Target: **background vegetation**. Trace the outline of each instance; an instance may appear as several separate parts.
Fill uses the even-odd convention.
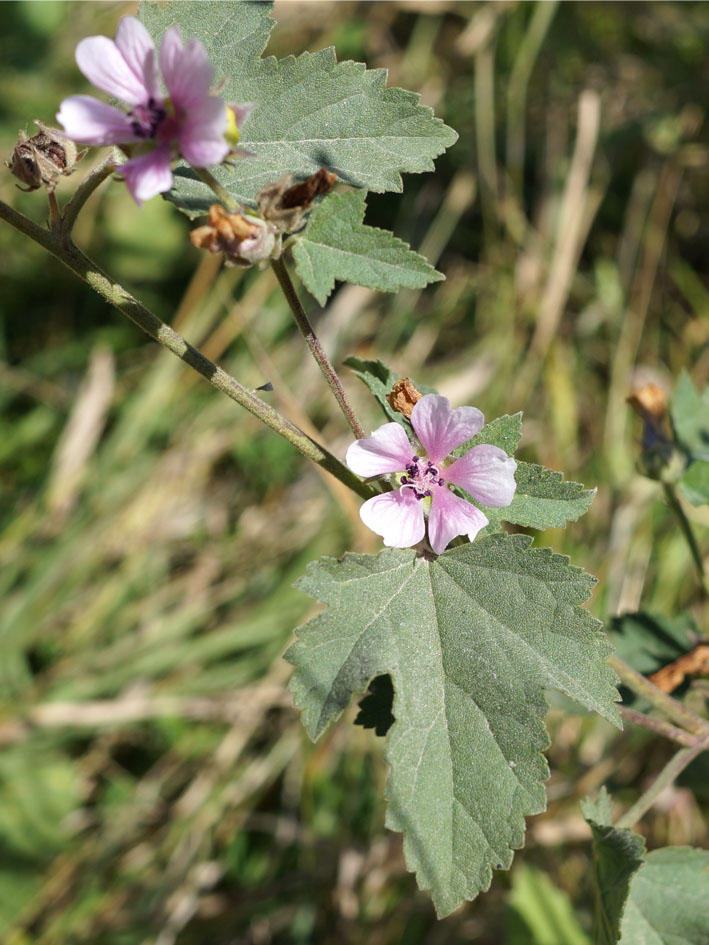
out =
[[[291,586],[313,557],[379,547],[359,523],[357,501],[131,326],[27,239],[5,226],[0,231],[0,938],[9,945],[215,945],[305,943],[574,945],[585,942],[590,924],[590,842],[577,800],[604,784],[626,805],[666,760],[672,748],[638,730],[622,733],[557,701],[551,713],[549,812],[530,821],[526,848],[486,894],[440,923],[404,866],[399,837],[384,830],[382,740],[345,721],[310,745],[283,688],[290,669],[280,660],[294,626],[311,615],[311,602]],[[707,617],[685,545],[656,485],[635,473],[639,429],[624,399],[643,378],[668,386],[685,366],[700,387],[709,379],[709,144],[705,112],[709,90],[709,6],[699,3],[278,2],[270,52],[280,55],[336,44],[339,56],[390,68],[390,83],[416,90],[461,136],[431,174],[405,178],[405,195],[370,196],[367,222],[393,229],[444,271],[448,279],[424,291],[389,296],[343,286],[323,312],[309,301],[323,344],[337,364],[349,353],[378,357],[461,403],[478,404],[488,417],[525,410],[522,455],[599,489],[590,513],[577,524],[537,536],[602,578],[590,608],[603,620],[641,606],[665,615],[689,608],[706,634]],[[138,211],[120,184],[110,183],[87,205],[76,241],[148,305],[248,386],[274,383],[273,403],[344,456],[348,433],[297,334],[271,272],[224,270],[188,245],[186,220],[159,198]],[[0,4],[0,148],[9,157],[18,129],[52,120],[62,96],[88,90],[73,61],[74,44],[86,34],[114,34],[119,17],[136,9],[127,3],[13,2]],[[709,843],[700,805],[708,800],[700,759],[641,823],[650,845]],[[47,215],[43,194],[20,194],[8,172],[0,177],[0,197],[39,221]],[[344,380],[368,428],[381,422],[374,404],[347,374]],[[707,508],[689,511],[706,548]]]

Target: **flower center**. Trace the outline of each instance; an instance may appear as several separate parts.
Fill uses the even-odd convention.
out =
[[[431,486],[436,485],[443,486],[446,480],[440,476],[440,470],[429,460],[424,460],[414,455],[406,467],[406,474],[402,474],[400,478],[401,488],[412,488],[415,495],[418,500],[433,496]]]
[[[134,133],[138,137],[148,139],[156,136],[159,127],[167,116],[167,112],[162,103],[158,103],[151,97],[146,105],[137,105],[128,113],[128,117],[131,118],[131,127]]]

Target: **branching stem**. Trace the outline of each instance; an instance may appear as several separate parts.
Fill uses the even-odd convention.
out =
[[[278,259],[272,259],[271,264],[298,327],[323,374],[355,437],[362,440],[366,435],[346,395],[338,375],[328,358],[315,333],[298,296],[282,256]],[[219,183],[209,171],[199,168],[192,168],[223,203],[226,208],[234,212],[240,210],[239,203]]]
[[[638,695],[645,699],[666,716],[689,732],[703,739],[709,737],[709,722],[687,709],[679,702],[661,690],[640,673],[615,656],[610,656],[606,662],[615,670],[624,684]]]
[[[682,748],[671,758],[651,785],[638,799],[635,803],[617,822],[615,826],[620,829],[631,827],[640,820],[655,802],[662,791],[674,782],[681,772],[702,752],[709,749],[709,736],[702,739],[696,739],[693,747]]]
[[[654,733],[677,743],[685,747],[694,747],[697,742],[697,737],[665,721],[654,716],[650,716],[626,707],[620,706],[620,714],[624,721],[643,727]]]
[[[302,454],[315,462],[363,498],[369,498],[378,493],[355,475],[332,454],[280,414],[272,407],[207,358],[103,272],[69,240],[61,240],[59,235],[42,228],[0,200],[0,217],[43,247],[70,269],[107,301],[118,309],[152,338],[171,351],[204,377],[215,387],[245,408],[299,450]]]

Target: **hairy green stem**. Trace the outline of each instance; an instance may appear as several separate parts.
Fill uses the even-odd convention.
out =
[[[655,802],[662,791],[674,782],[680,773],[702,752],[709,749],[709,736],[695,741],[694,746],[683,748],[676,753],[665,766],[651,785],[638,799],[635,803],[617,822],[615,826],[620,829],[631,827],[640,820]]]
[[[697,742],[696,736],[690,734],[683,729],[678,728],[659,718],[641,713],[621,705],[620,714],[624,721],[643,727],[654,733],[677,743],[685,747],[694,747]]]
[[[216,179],[206,168],[198,168],[191,165],[192,168],[204,182],[215,194],[220,200],[226,208],[233,212],[238,212],[242,209],[239,204],[235,199]]]
[[[668,503],[678,520],[683,535],[689,548],[698,577],[705,592],[709,597],[709,577],[705,569],[703,559],[692,526],[683,509],[673,483],[663,483],[663,490]]]
[[[378,493],[355,475],[340,461],[254,393],[213,363],[103,272],[70,241],[63,246],[57,235],[39,226],[0,200],[0,217],[36,242],[62,262],[108,302],[113,305],[156,341],[171,351],[204,377],[216,388],[244,407],[271,429],[283,437],[304,455],[330,473],[363,498],[369,498]]]
[[[321,346],[298,296],[282,256],[271,260],[272,267],[299,329],[322,372],[355,437],[362,440],[366,435],[346,395],[338,375]],[[219,183],[208,170],[199,168],[192,168],[229,210],[237,211],[241,209],[238,203]]]
[[[365,438],[366,434],[347,398],[337,373],[327,357],[312,327],[300,301],[283,259],[272,259],[272,266],[300,331],[329,385],[348,423],[356,438],[360,439]]]
[[[68,244],[72,230],[79,213],[88,199],[98,186],[119,168],[126,159],[115,146],[108,154],[93,170],[89,172],[79,185],[65,207],[61,217],[61,238],[64,245]]]
[[[650,702],[653,706],[687,731],[702,738],[709,738],[709,723],[686,708],[679,702],[661,690],[641,674],[614,655],[607,659],[608,664],[614,669],[624,684],[638,695]]]

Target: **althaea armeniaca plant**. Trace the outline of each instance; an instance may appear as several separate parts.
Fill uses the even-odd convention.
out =
[[[303,285],[323,306],[339,280],[389,292],[421,288],[444,277],[394,235],[364,223],[367,191],[402,190],[402,173],[427,171],[457,136],[410,92],[386,87],[386,73],[352,62],[337,63],[333,49],[280,60],[261,58],[272,25],[269,3],[141,4],[138,16],[121,19],[115,41],[98,35],[80,41],[75,55],[80,69],[100,90],[126,104],[121,109],[81,94],[64,100],[57,115],[64,131],[48,145],[59,170],[36,174],[18,158],[12,168],[52,188],[74,158],[62,152],[61,137],[92,146],[119,145],[128,162],[108,158],[61,212],[50,188],[50,231],[3,208],[4,218],[41,243],[158,341],[362,498],[361,517],[389,546],[374,555],[350,554],[313,563],[299,586],[325,604],[325,610],[299,630],[286,658],[295,666],[290,686],[308,732],[315,739],[378,677],[390,677],[389,704],[364,713],[387,738],[387,825],[403,832],[406,859],[442,916],[489,886],[493,869],[509,868],[513,850],[523,844],[526,816],[545,809],[547,690],[559,690],[583,706],[618,725],[616,676],[605,660],[611,649],[596,620],[583,607],[595,580],[547,548],[533,548],[530,535],[507,533],[501,523],[532,529],[561,526],[585,513],[595,493],[553,471],[513,458],[521,434],[521,414],[506,415],[486,424],[477,407],[452,405],[433,390],[416,387],[378,361],[348,360],[386,414],[388,422],[367,436],[298,296],[286,260],[292,260]],[[254,392],[220,369],[100,272],[70,243],[71,227],[88,194],[116,171],[138,203],[161,193],[191,218],[206,217],[191,235],[195,246],[224,256],[228,264],[272,266],[291,311],[355,438],[344,460],[277,412],[266,399],[267,385]],[[248,149],[248,161],[232,161],[237,140]],[[405,409],[392,395],[404,389],[415,395]],[[23,142],[27,161],[41,147]]]

